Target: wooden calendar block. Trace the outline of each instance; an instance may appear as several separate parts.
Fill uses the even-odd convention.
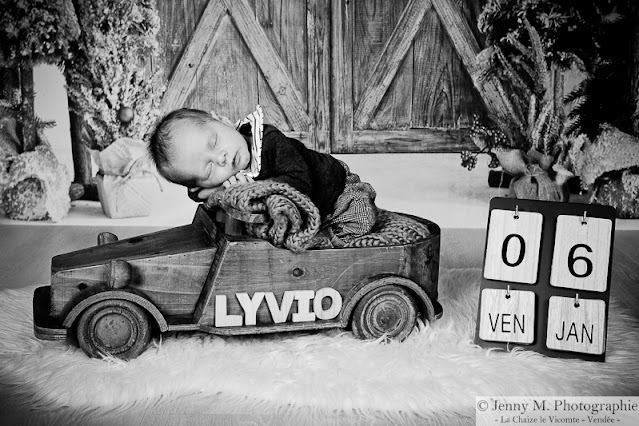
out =
[[[484,275],[486,279],[532,284],[537,282],[539,253],[542,230],[543,217],[540,213],[532,212],[519,212],[504,210],[492,210],[489,221],[484,270]]]
[[[510,350],[518,346],[550,356],[562,358],[575,358],[592,361],[605,361],[608,308],[610,290],[616,211],[610,206],[504,198],[491,199],[487,230],[484,263],[477,312],[475,342],[482,347]],[[574,307],[578,294],[579,306]]]
[[[579,299],[566,297],[552,296],[549,301],[547,338],[546,343],[548,348],[562,351],[566,351],[595,354],[603,354],[605,350],[606,322],[606,305],[603,300],[593,299]]]
[[[533,343],[534,335],[535,313],[535,294],[530,291],[523,291],[492,289],[484,289],[481,294],[481,303],[479,337],[484,340],[528,344]]]
[[[602,292],[606,290],[609,267],[612,221],[608,219],[589,217],[565,215],[558,215],[550,282],[551,286]]]

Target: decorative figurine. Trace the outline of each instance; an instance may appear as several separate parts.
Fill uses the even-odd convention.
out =
[[[117,113],[117,117],[120,122],[125,125],[129,124],[134,118],[135,114],[132,108],[127,106],[124,106],[119,109]]]

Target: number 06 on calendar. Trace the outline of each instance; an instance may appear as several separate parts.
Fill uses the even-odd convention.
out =
[[[616,210],[608,206],[500,198],[493,198],[490,204],[475,340],[481,347],[498,347],[509,349],[518,346],[555,357],[574,358],[595,361],[605,361],[608,309]]]

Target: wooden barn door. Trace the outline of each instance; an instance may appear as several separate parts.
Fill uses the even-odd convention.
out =
[[[486,106],[492,107],[490,86],[475,87],[473,80],[479,35],[475,23],[484,0],[169,0],[158,2],[161,25],[159,39],[163,47],[167,88],[161,104],[164,112],[183,106],[215,111],[235,120],[249,114],[258,103],[264,107],[265,120],[317,150],[336,153],[378,152],[441,152],[475,148],[468,136],[473,114],[484,115]]]
[[[483,6],[484,0],[350,0],[332,0],[333,54],[333,78],[336,83],[332,103],[335,119],[333,126],[333,152],[441,152],[475,148],[469,138],[469,128],[474,114],[482,116],[486,113],[482,97],[473,84],[474,60],[479,50],[476,20]]]
[[[319,150],[328,152],[330,139],[329,106],[329,8],[327,0],[186,0],[157,2],[162,23],[159,37],[166,55],[165,73],[170,76],[162,103],[163,113],[182,106],[217,111],[234,121],[251,112],[258,103],[264,107],[265,121]]]

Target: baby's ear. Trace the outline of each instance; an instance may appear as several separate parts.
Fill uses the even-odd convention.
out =
[[[212,109],[209,114],[216,120],[231,127],[235,127],[234,126],[230,119],[220,114],[218,114],[214,111]]]

